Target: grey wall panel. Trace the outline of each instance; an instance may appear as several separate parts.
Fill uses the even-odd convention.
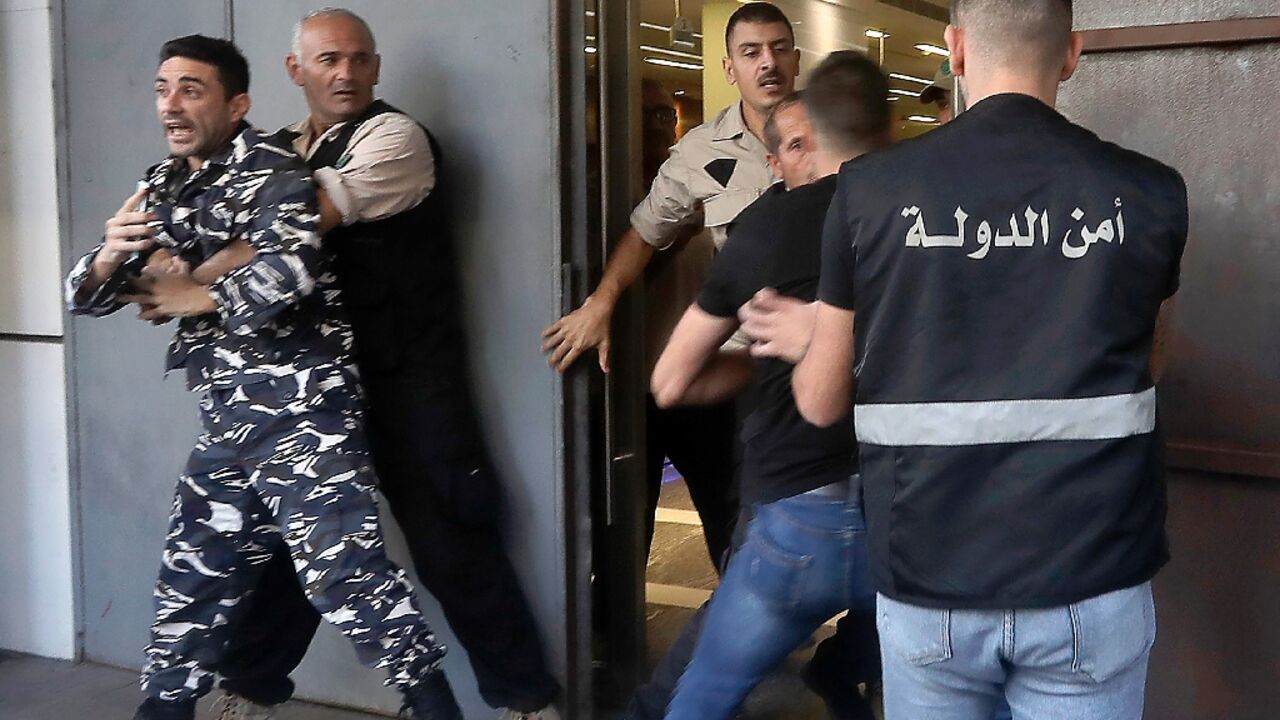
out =
[[[507,530],[518,568],[542,625],[555,668],[563,672],[565,586],[554,379],[538,353],[538,333],[554,317],[553,260],[559,192],[552,143],[558,128],[551,92],[550,2],[523,2],[517,12],[509,3],[409,2],[350,2],[348,6],[367,17],[377,34],[384,65],[380,94],[429,125],[445,149],[449,181],[454,185],[472,367],[484,429],[507,487]],[[88,646],[93,657],[124,664],[137,663],[149,612],[149,595],[173,480],[195,433],[194,402],[175,384],[159,387],[157,379],[165,335],[124,318],[76,322],[85,512],[102,514],[85,528]],[[224,3],[99,3],[69,0],[67,36],[72,125],[73,209],[78,250],[87,247],[130,189],[134,175],[163,152],[148,94],[154,53],[163,38],[194,31],[221,33]],[[317,2],[234,3],[233,34],[253,65],[253,123],[271,129],[306,113],[301,92],[288,81],[282,65],[293,21]],[[381,686],[380,674],[359,668],[345,642],[327,631],[319,638],[298,677],[302,696],[393,711],[399,702]],[[484,717],[463,652],[445,628],[439,609],[426,598],[427,612],[453,650],[447,664],[467,713]],[[161,427],[141,440],[127,439],[123,428],[130,422]],[[393,540],[395,558],[406,561],[399,538]]]
[[[1183,286],[1178,294],[1168,374],[1162,388],[1161,416],[1169,437],[1229,448],[1280,452],[1280,379],[1275,370],[1280,351],[1280,237],[1274,222],[1280,206],[1280,171],[1274,159],[1280,132],[1275,123],[1280,103],[1271,90],[1280,82],[1280,44],[1099,54],[1087,56],[1078,74],[1065,88],[1061,104],[1066,114],[1107,138],[1177,166],[1189,182],[1192,240],[1183,265]],[[1280,545],[1280,485],[1269,479],[1177,471],[1170,473],[1169,528],[1173,561],[1155,581],[1160,627],[1149,680],[1147,717],[1169,720],[1239,719],[1260,720],[1276,716],[1280,629]],[[1280,14],[1280,2],[1261,0],[1213,2],[1190,0],[1132,3],[1076,0],[1078,24],[1085,28],[1182,22]]]
[[[1121,2],[1110,0],[1076,0],[1074,6],[1079,28],[1084,29],[1192,22],[1280,15],[1280,0],[1148,0]]]
[[[1280,617],[1280,532],[1280,485],[1270,481],[1200,473],[1175,473],[1170,479],[1169,531],[1174,559],[1155,581],[1159,627],[1148,688],[1146,717],[1156,720],[1274,720],[1280,701]]]
[[[1275,223],[1280,204],[1280,164],[1275,163],[1275,149],[1280,141],[1280,95],[1262,89],[1280,87],[1280,45],[1257,45],[1233,50],[1202,49],[1093,55],[1086,58],[1076,78],[1067,84],[1062,104],[1066,114],[1109,139],[1151,155],[1178,168],[1188,181],[1191,215],[1191,239],[1183,265],[1183,285],[1177,297],[1168,375],[1162,389],[1162,410],[1167,433],[1173,442],[1280,454],[1280,375],[1276,371],[1276,358],[1280,358],[1280,290],[1274,280],[1280,269],[1280,234]]]
[[[88,658],[126,666],[140,666],[151,610],[151,594],[176,476],[197,432],[195,403],[177,378],[161,383],[163,353],[170,331],[150,327],[123,312],[104,320],[75,319],[67,324],[75,336],[71,394],[79,410],[73,441],[79,443],[78,477],[82,538],[84,649]],[[166,153],[150,90],[159,47],[164,39],[193,32],[222,33],[224,18],[222,3],[167,3],[66,0],[63,46],[66,70],[67,135],[70,213],[69,233],[73,255],[78,256],[98,242],[106,219],[120,207],[145,169]]]

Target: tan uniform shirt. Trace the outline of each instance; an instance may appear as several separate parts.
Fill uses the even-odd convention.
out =
[[[727,226],[745,207],[755,201],[775,180],[766,158],[767,148],[746,128],[740,101],[719,113],[714,119],[690,131],[673,147],[669,158],[661,167],[648,195],[632,213],[631,224],[646,242],[659,249],[667,248],[677,234],[677,228],[701,214],[703,225],[710,230],[716,248],[722,246],[727,237]]]
[[[646,341],[647,365],[650,373],[681,315],[695,300],[715,252],[726,241],[728,225],[776,180],[766,160],[767,148],[746,128],[740,100],[706,123],[688,132],[674,147],[654,181],[649,194],[631,214],[631,224],[645,241],[660,250],[677,253],[675,257],[656,256],[646,277]],[[670,247],[685,226],[702,224],[707,230],[679,247]],[[743,347],[744,341],[738,336],[725,347]]]
[[[316,182],[322,187],[341,214],[343,225],[385,218],[415,207],[431,192],[435,183],[434,160],[426,134],[414,120],[400,113],[387,112],[369,119],[354,133],[343,156],[335,167],[318,169],[315,173]],[[308,160],[324,140],[340,132],[347,123],[339,123],[329,128],[319,137],[314,137],[309,119],[304,119],[288,128],[299,134],[293,144],[294,150]]]

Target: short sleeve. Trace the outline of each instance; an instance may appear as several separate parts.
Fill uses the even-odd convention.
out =
[[[670,155],[660,168],[647,196],[635,209],[630,218],[632,226],[646,243],[658,249],[666,249],[676,237],[678,229],[701,211],[701,203],[692,186],[693,178],[684,146],[692,139],[687,135],[683,141],[672,148]]]
[[[846,188],[843,173],[827,213],[823,233],[822,261],[818,294],[818,299],[826,304],[850,311],[855,310],[855,300],[853,276],[855,262],[853,246],[854,240],[845,211],[844,199]]]

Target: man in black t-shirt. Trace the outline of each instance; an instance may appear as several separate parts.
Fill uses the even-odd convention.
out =
[[[825,621],[848,609],[870,606],[863,524],[857,485],[855,443],[851,424],[823,429],[809,424],[799,415],[790,390],[791,365],[783,360],[765,359],[755,362],[758,405],[744,425],[743,499],[756,509],[743,547],[734,555],[713,598],[692,659],[669,706],[666,718],[706,720],[729,718],[754,685]],[[738,327],[737,310],[762,288],[769,287],[807,302],[816,298],[824,217],[835,189],[835,173],[841,163],[889,143],[888,81],[877,66],[860,53],[838,52],[814,70],[804,101],[811,114],[817,108],[840,120],[818,141],[813,172],[822,179],[786,192],[770,192],[741,214],[695,305],[682,318],[655,369],[651,387],[659,405],[718,402],[738,390],[752,371],[741,356],[717,350]],[[876,664],[873,643],[863,665]],[[873,717],[864,705],[861,717]]]
[[[824,231],[822,274],[812,340],[792,378],[796,402],[804,417],[819,425],[844,424],[857,372],[856,426],[883,654],[886,720],[984,720],[1004,698],[1016,717],[1137,720],[1142,716],[1147,665],[1156,630],[1150,581],[1168,557],[1164,531],[1165,501],[1151,364],[1159,313],[1175,291],[1188,228],[1186,186],[1175,170],[1098,138],[1054,111],[1058,85],[1074,73],[1084,41],[1073,32],[1070,0],[956,0],[947,39],[971,109],[934,133],[843,167]]]

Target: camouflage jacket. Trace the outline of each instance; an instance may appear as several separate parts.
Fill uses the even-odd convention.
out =
[[[146,209],[160,216],[162,227],[155,236],[156,244],[196,266],[239,237],[254,247],[258,254],[252,262],[225,275],[210,287],[218,312],[181,319],[169,347],[165,372],[184,367],[188,386],[195,391],[231,387],[295,374],[309,368],[352,364],[352,330],[341,309],[331,255],[323,248],[316,230],[318,216],[316,196],[308,168],[284,142],[260,133],[246,123],[227,146],[210,156],[199,169],[190,172],[184,160],[170,157],[149,169],[143,181],[150,187]],[[109,281],[88,298],[76,298],[101,245],[80,259],[66,280],[66,301],[72,314],[106,316],[124,307]]]

